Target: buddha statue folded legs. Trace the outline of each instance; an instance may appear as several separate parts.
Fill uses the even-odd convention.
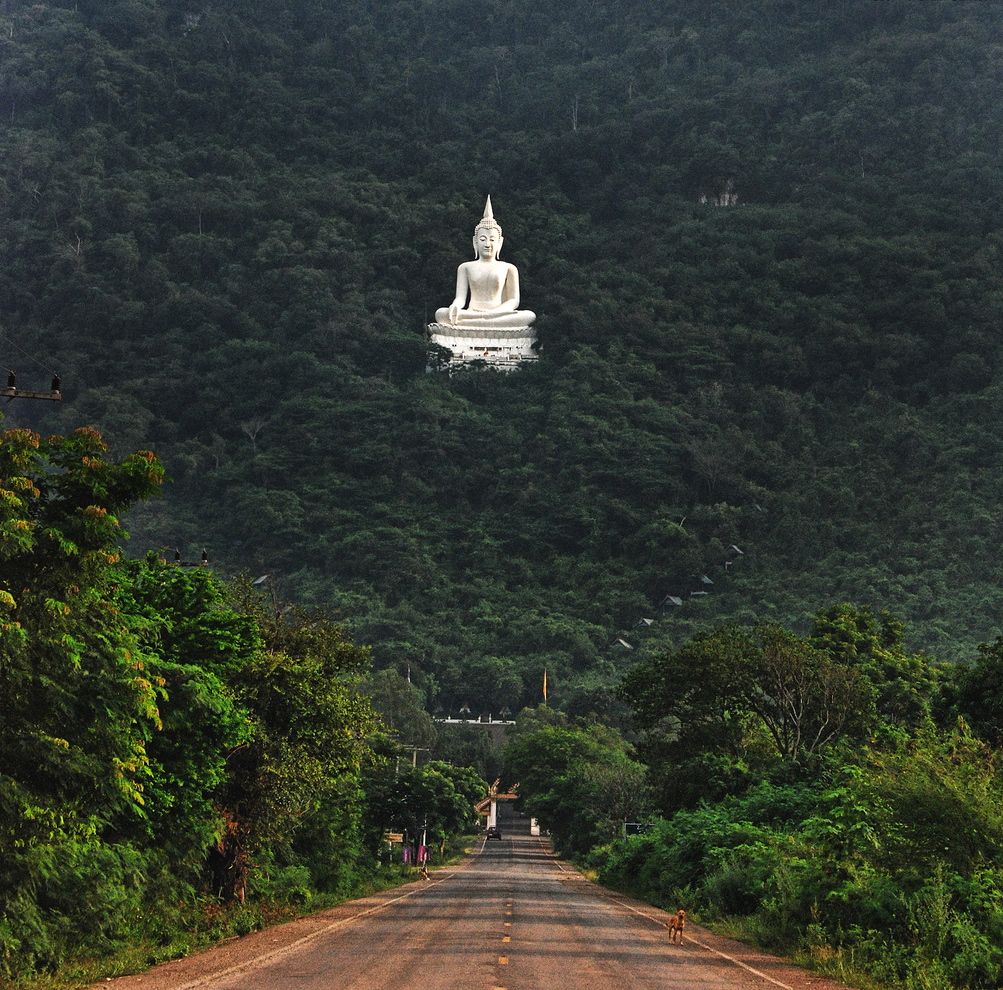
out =
[[[497,311],[481,311],[468,308],[451,315],[449,307],[443,307],[436,311],[435,319],[438,324],[466,329],[527,328],[534,322],[537,314],[527,310]]]

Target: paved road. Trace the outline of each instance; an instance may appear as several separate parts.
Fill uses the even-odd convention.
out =
[[[559,862],[540,839],[506,828],[503,840],[485,842],[473,859],[456,870],[433,873],[432,881],[352,903],[279,929],[268,930],[209,954],[101,985],[119,990],[248,990],[537,990],[578,987],[588,990],[701,990],[769,990],[774,987],[823,989],[835,985],[695,929],[683,946],[669,944],[662,911],[608,894]]]

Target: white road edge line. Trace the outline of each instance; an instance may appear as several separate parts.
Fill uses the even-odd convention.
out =
[[[297,939],[287,945],[269,951],[253,958],[173,988],[173,990],[190,990],[207,985],[248,968],[271,961],[291,952],[295,949],[337,928],[346,926],[359,919],[378,912],[395,903],[431,889],[454,877],[464,867],[460,867],[442,878],[391,899],[347,918],[341,919]],[[485,839],[477,853],[483,852],[486,841]]]
[[[721,957],[753,974],[769,983],[785,990],[794,990],[791,986],[783,983],[739,960],[698,940],[692,936],[684,936],[686,940],[699,946],[705,950]],[[658,919],[610,895],[602,895],[615,904],[648,920],[660,928],[664,928],[665,924]],[[570,872],[554,857],[554,863],[561,871],[566,873]],[[546,851],[546,846],[541,837],[540,844]],[[588,882],[587,878],[581,877]]]
[[[685,936],[687,940],[696,944],[708,951],[722,957],[739,966],[760,978],[784,990],[793,990],[792,987],[777,980],[739,960],[734,958],[723,952],[709,946],[690,936]]]

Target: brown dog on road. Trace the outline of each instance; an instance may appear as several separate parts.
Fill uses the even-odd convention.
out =
[[[686,912],[682,909],[678,909],[676,913],[669,919],[670,942],[674,943],[678,940],[679,944],[681,944],[683,929],[685,928]]]

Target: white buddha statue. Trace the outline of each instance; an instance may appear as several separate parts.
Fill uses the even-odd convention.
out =
[[[458,266],[455,298],[449,306],[438,309],[435,317],[437,324],[466,329],[528,328],[536,318],[534,312],[518,309],[520,298],[518,271],[515,266],[498,260],[503,242],[501,227],[493,217],[490,195],[486,201],[483,217],[474,230],[473,243],[476,260],[463,263]]]

